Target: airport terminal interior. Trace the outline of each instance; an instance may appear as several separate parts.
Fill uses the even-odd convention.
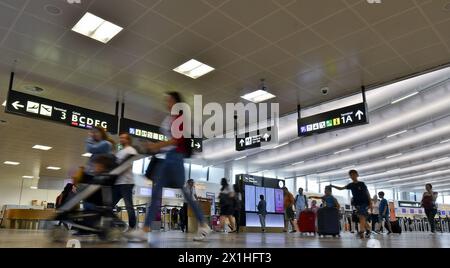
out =
[[[0,248],[367,248],[450,248],[450,0],[0,0],[0,184]],[[186,104],[181,112],[176,109],[180,103]]]

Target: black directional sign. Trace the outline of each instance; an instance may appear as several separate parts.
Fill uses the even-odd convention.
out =
[[[43,98],[23,93],[16,91],[10,90],[8,96],[5,112],[31,118],[42,119],[64,124],[68,126],[86,129],[90,129],[96,126],[102,127],[108,130],[112,134],[117,134],[117,128],[118,118],[117,116],[84,108]]]
[[[260,130],[255,133],[256,134],[246,133],[241,137],[236,137],[236,151],[242,151],[250,149],[259,148],[265,143],[268,143],[272,141],[272,135],[270,130],[264,131]]]
[[[303,118],[298,119],[298,136],[306,136],[311,135],[315,133],[323,133],[334,130],[342,128],[347,128],[369,123],[368,122],[367,112],[365,103],[357,104],[338,109],[315,115],[309,117]]]
[[[124,118],[120,118],[120,133],[127,133],[132,136],[148,140],[154,142],[161,141],[165,141],[169,139],[162,133],[159,126],[157,126],[137,121]],[[200,138],[191,138],[190,141],[191,147],[194,152],[202,152],[203,146],[203,140]]]
[[[168,138],[160,131],[160,127],[153,125],[144,123],[137,121],[124,118],[120,118],[120,131],[121,133],[125,132],[132,136],[152,141],[153,142],[162,141],[166,141]]]

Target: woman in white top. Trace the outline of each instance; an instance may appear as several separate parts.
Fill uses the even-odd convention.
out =
[[[374,195],[372,201],[373,204],[371,210],[371,214],[370,216],[372,228],[372,232],[377,232],[375,231],[381,228],[376,228],[376,226],[379,221],[379,201],[377,195]]]

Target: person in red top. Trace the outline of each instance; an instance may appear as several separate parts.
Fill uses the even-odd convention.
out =
[[[182,133],[183,129],[183,125],[180,120],[182,120],[182,113],[176,116],[168,115],[162,124],[161,130],[168,138],[168,140],[155,143],[149,143],[146,148],[153,153],[165,153],[165,158],[156,168],[156,176],[153,182],[151,204],[147,211],[143,230],[133,235],[135,238],[144,239],[148,239],[148,233],[151,232],[151,224],[159,210],[158,204],[162,197],[162,191],[164,187],[170,188],[181,189],[187,202],[192,209],[199,223],[198,236],[193,239],[197,241],[202,241],[210,234],[211,230],[205,220],[202,212],[198,205],[184,186],[185,184],[185,178],[184,159],[187,153],[186,142],[183,136],[178,134]],[[170,113],[175,104],[182,103],[182,99],[179,93],[175,92],[171,92],[167,94],[167,107]],[[173,126],[178,124],[179,128],[174,132]]]
[[[293,208],[295,201],[294,197],[293,196],[285,186],[283,189],[284,197],[284,201],[285,217],[284,222],[285,220],[284,228],[283,232],[287,232],[288,227],[288,223],[289,221],[292,227],[291,233],[295,233],[296,231],[294,220],[295,220],[295,216]]]

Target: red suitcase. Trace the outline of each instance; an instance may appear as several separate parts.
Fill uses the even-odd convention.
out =
[[[307,210],[301,212],[298,221],[297,221],[299,232],[304,233],[316,233],[316,215],[313,211]]]

